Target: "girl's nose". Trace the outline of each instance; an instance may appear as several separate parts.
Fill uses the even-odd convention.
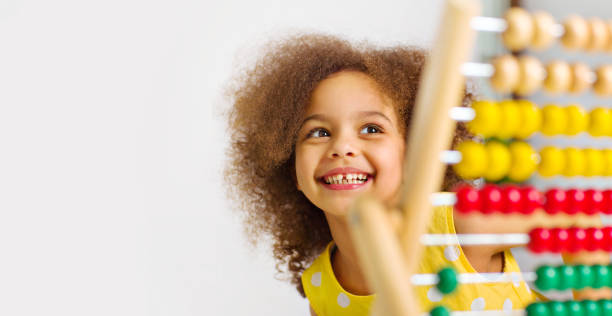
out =
[[[334,141],[331,148],[330,147],[329,156],[331,158],[356,157],[357,150],[354,139],[350,139],[350,137],[342,137],[344,138],[339,138]]]

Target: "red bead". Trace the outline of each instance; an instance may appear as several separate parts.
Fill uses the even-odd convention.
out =
[[[551,233],[549,229],[541,228],[536,228],[531,230],[529,234],[530,240],[528,247],[533,253],[541,253],[547,251],[551,246],[552,238]]]
[[[567,230],[567,232],[569,239],[567,242],[566,250],[572,253],[578,252],[586,248],[586,243],[587,237],[585,229],[577,227],[572,227]]]
[[[561,228],[552,228],[551,231],[551,244],[550,249],[549,247],[550,252],[557,253],[567,250],[569,239],[569,235],[567,229]]]
[[[521,189],[522,198],[524,203],[524,206],[521,211],[524,214],[529,214],[533,213],[537,209],[542,208],[543,204],[543,196],[539,191],[532,187],[528,186]]]
[[[608,226],[601,228],[601,230],[603,234],[603,241],[600,249],[603,250],[608,251],[612,251],[612,227]]]
[[[468,185],[465,185],[458,188],[456,192],[456,196],[457,200],[455,207],[460,213],[469,213],[473,211],[478,211],[482,208],[480,196],[478,190]]]
[[[612,214],[612,190],[604,190],[603,192],[602,190],[603,200],[603,208],[602,212],[605,214]]]
[[[496,212],[500,212],[504,209],[503,205],[502,192],[497,186],[488,184],[484,186],[480,191],[480,197],[483,205],[482,209],[482,213],[486,214]]]
[[[519,186],[510,185],[502,188],[502,195],[504,208],[502,210],[503,213],[517,213],[522,212],[524,207],[523,198],[522,191],[521,193]]]
[[[599,213],[603,212],[604,204],[604,196],[601,191],[590,189],[584,192],[586,201],[585,213],[590,215]]]
[[[604,235],[601,229],[595,227],[591,227],[586,229],[586,234],[585,249],[589,251],[594,251],[599,250],[602,248],[604,241]]]
[[[566,214],[571,214],[584,213],[586,208],[586,199],[584,191],[577,189],[571,189],[566,192],[567,196],[568,206],[566,210]]]
[[[565,212],[567,205],[567,196],[565,191],[557,189],[551,189],[546,192],[545,196],[546,200],[545,205],[545,211],[550,214],[556,214],[560,212]]]

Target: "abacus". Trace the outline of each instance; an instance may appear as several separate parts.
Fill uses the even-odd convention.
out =
[[[471,0],[448,0],[442,18],[443,23],[424,72],[408,137],[399,213],[388,209],[369,195],[360,197],[349,212],[348,219],[354,243],[367,278],[377,296],[371,315],[415,316],[427,313],[433,316],[456,315],[492,315],[496,311],[476,312],[450,311],[441,305],[427,312],[421,310],[414,294],[414,286],[433,285],[443,294],[453,292],[459,283],[510,282],[514,276],[503,273],[456,274],[453,269],[442,269],[436,274],[416,274],[423,247],[446,245],[525,245],[533,253],[556,253],[575,254],[578,265],[542,265],[534,271],[521,272],[521,280],[534,282],[539,291],[612,288],[612,270],[607,252],[612,252],[612,227],[601,227],[598,214],[612,214],[612,187],[603,190],[549,188],[546,192],[521,183],[536,174],[542,177],[612,177],[612,149],[545,146],[538,151],[527,141],[536,133],[549,136],[571,136],[584,133],[594,137],[612,137],[612,111],[602,106],[588,111],[577,105],[537,105],[529,100],[475,101],[470,108],[458,107],[462,96],[465,76],[487,77],[494,91],[526,97],[539,90],[552,94],[579,93],[589,90],[602,97],[612,96],[612,64],[592,68],[581,62],[571,63],[558,59],[545,64],[531,56],[500,55],[488,63],[466,62],[475,31],[498,32],[509,52],[526,49],[543,50],[556,41],[569,50],[612,52],[612,23],[597,18],[585,19],[572,14],[561,25],[547,12],[530,13],[520,8],[510,8],[503,18],[478,17],[479,3]],[[471,216],[528,216],[541,225],[524,232],[498,234],[426,235],[426,226],[431,221],[433,205],[453,205],[458,213]],[[539,316],[612,315],[612,299],[533,302],[524,308],[500,314]],[[481,179],[488,182],[482,186],[461,185],[454,193],[439,193],[445,164],[451,164],[458,175],[465,179]],[[449,150],[456,121],[466,121],[469,130],[484,141],[464,141],[453,150]],[[584,252],[598,252],[588,256]]]

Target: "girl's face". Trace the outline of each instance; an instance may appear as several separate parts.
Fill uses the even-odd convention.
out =
[[[296,166],[297,186],[312,203],[330,215],[345,215],[354,199],[362,193],[367,192],[386,202],[393,202],[401,183],[405,141],[396,112],[390,100],[377,87],[376,83],[368,75],[355,71],[345,71],[334,74],[322,81],[313,92],[312,98],[299,131],[296,146]]]

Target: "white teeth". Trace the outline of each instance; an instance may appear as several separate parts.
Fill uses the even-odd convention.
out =
[[[327,184],[360,184],[366,182],[368,177],[367,174],[336,174],[336,175],[325,177],[324,180]]]
[[[346,180],[352,180],[354,175],[352,174],[347,174],[346,178],[348,179]]]

